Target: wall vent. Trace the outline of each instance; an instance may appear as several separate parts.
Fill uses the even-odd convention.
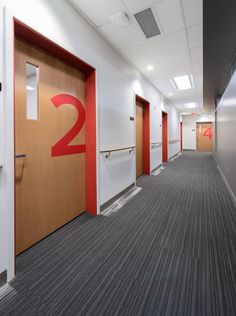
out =
[[[160,30],[158,26],[152,11],[151,8],[148,8],[148,9],[141,11],[135,14],[134,15],[135,18],[140,26],[146,37],[146,38],[150,38],[161,34]]]

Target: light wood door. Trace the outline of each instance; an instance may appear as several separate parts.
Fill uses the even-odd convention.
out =
[[[197,150],[200,151],[212,151],[212,123],[197,123]]]
[[[69,103],[56,108],[52,103],[51,99],[58,94],[68,94],[79,100],[84,104],[85,96],[84,75],[78,71],[42,51],[35,48],[19,40],[15,40],[15,152],[27,154],[25,158],[16,159],[16,244],[16,253],[18,254],[68,222],[85,211],[85,152],[67,155],[52,156],[52,148],[74,125],[80,113]],[[38,66],[39,77],[38,82],[38,120],[27,119],[26,112],[26,62]],[[70,144],[85,144],[85,128],[84,123],[80,131]]]
[[[138,177],[142,175],[143,173],[143,123],[144,125],[143,118],[144,114],[143,105],[141,102],[137,101],[136,102],[136,177]]]

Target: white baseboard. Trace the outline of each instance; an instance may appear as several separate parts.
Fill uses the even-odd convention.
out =
[[[222,170],[221,169],[214,156],[213,156],[215,161],[216,161],[217,167],[221,175],[228,190],[232,198],[236,208],[236,197],[231,188]]]

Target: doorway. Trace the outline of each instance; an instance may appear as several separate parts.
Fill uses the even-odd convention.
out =
[[[136,95],[136,151],[136,177],[139,177],[144,174],[150,174],[150,121],[149,106],[149,102],[148,102],[139,96]]]
[[[168,160],[168,114],[166,112],[162,111],[162,160],[163,162],[167,162]]]
[[[197,151],[204,151],[211,152],[212,150],[212,123],[210,122],[206,122],[202,123],[197,123]]]
[[[184,123],[180,122],[180,151],[184,150],[183,149],[183,124]]]
[[[15,27],[15,164],[15,254],[17,255],[81,214],[86,211],[94,215],[97,214],[96,148],[96,111],[95,88],[95,69],[62,48],[20,22],[14,19]]]

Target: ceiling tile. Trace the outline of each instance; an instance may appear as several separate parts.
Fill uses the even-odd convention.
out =
[[[194,75],[193,78],[194,78],[194,82],[196,89],[200,89],[198,88],[202,89],[203,87],[203,75],[201,74],[197,74],[199,75]]]
[[[187,65],[183,66],[173,67],[168,69],[164,69],[166,76],[168,76],[170,78],[176,77],[177,76],[190,75],[192,74],[191,67],[190,65]]]
[[[158,56],[158,54],[156,54],[157,57],[160,64],[166,69],[168,69],[174,67],[187,66],[185,65],[190,66],[190,64],[189,51],[182,51],[184,52],[179,52],[175,54],[166,55]]]
[[[191,50],[191,55],[192,63],[195,64],[202,64],[203,62],[203,48],[196,48]]]
[[[131,14],[133,14],[148,8],[150,8],[151,4],[151,0],[123,0],[124,3],[127,8]]]
[[[182,11],[179,0],[164,0],[166,1],[162,1],[155,4],[155,9],[158,17],[161,23],[162,28],[166,34],[167,33],[177,31],[182,29],[185,27],[182,14]]]
[[[188,45],[186,37],[185,31],[180,31],[176,32],[163,35],[161,35],[148,39],[148,43],[153,51],[154,54],[160,56],[174,54],[178,52],[183,51],[188,49]]]
[[[181,0],[183,1],[183,5],[185,17],[186,25],[187,27],[192,26],[196,24],[199,24],[203,22],[203,0]]]
[[[84,13],[98,26],[103,24],[109,22],[109,16],[118,12],[123,11],[125,12],[125,8],[126,9],[121,0],[101,0],[97,1],[91,0],[71,0],[71,4],[72,3]]]
[[[194,26],[187,29],[189,42],[190,48],[204,47],[203,46],[203,35],[202,24],[200,24],[195,26]]]
[[[136,44],[144,41],[144,35],[134,23],[132,23],[126,27],[122,28],[119,28],[115,26],[115,25],[111,23],[108,23],[100,27],[100,29],[110,41],[114,42],[115,44],[118,48],[122,48],[135,45]]]
[[[152,73],[156,71],[161,71],[160,66],[157,62],[147,44],[144,42],[145,43],[140,43],[131,47],[127,47],[122,49],[122,53],[145,74],[148,73],[147,68],[148,65],[154,65],[154,69],[149,73]]]
[[[203,72],[203,65],[204,64],[200,63],[195,64],[197,63],[192,63],[193,73],[196,74],[202,74]]]
[[[168,95],[169,92],[173,91],[173,87],[168,79],[157,79],[153,80],[153,82],[154,84],[160,92],[165,95]]]

